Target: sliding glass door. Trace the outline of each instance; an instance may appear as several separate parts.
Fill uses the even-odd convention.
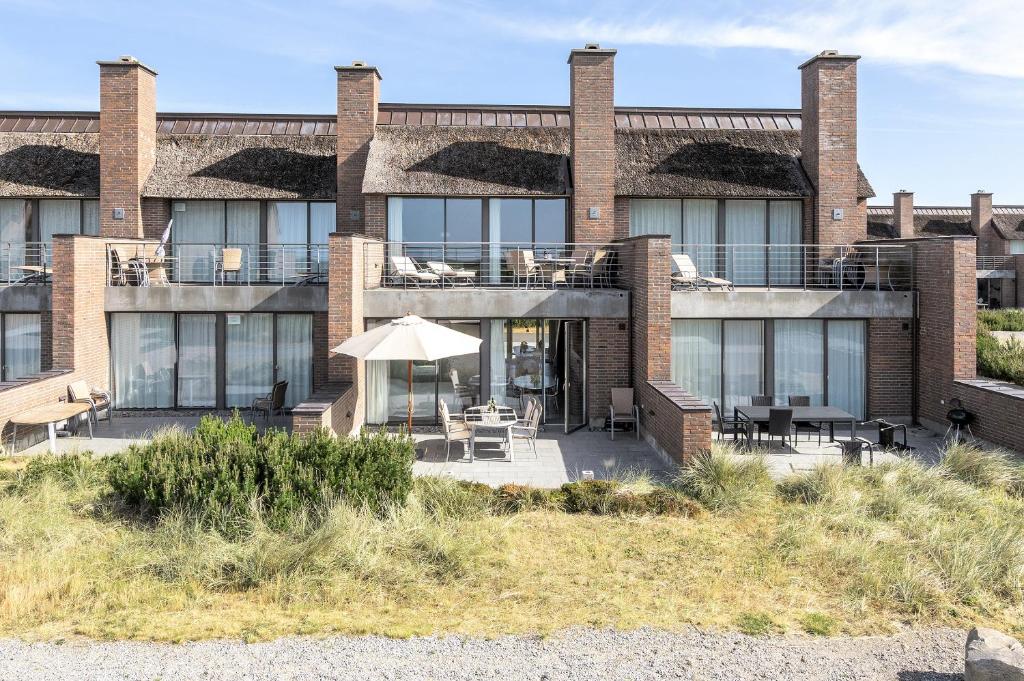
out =
[[[0,367],[0,380],[9,381],[39,373],[41,369],[41,316],[37,314],[0,314],[0,327],[2,334],[0,341],[2,367]]]
[[[818,406],[824,404],[824,352],[825,348],[823,322],[819,320],[774,320],[774,365],[775,371],[774,392],[776,404],[785,405],[791,395],[809,396],[811,405]]]
[[[178,318],[178,405],[182,407],[197,408],[215,408],[217,403],[217,392],[216,314],[181,314]]]
[[[116,403],[119,408],[139,409],[144,408],[170,408],[174,406],[175,366],[176,361],[174,319],[173,313],[113,313],[111,317],[111,354],[112,382]]]

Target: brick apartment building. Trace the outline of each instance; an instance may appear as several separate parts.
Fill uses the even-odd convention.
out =
[[[359,362],[329,352],[344,339],[409,311],[482,338],[481,353],[414,367],[416,418],[433,423],[440,399],[456,410],[491,399],[515,405],[529,392],[543,398],[548,429],[602,425],[612,386],[634,386],[647,440],[678,461],[710,443],[714,402],[728,410],[755,394],[805,394],[859,416],[942,421],[947,399],[974,389],[975,236],[869,233],[867,200],[874,192],[857,164],[857,57],[826,51],[801,65],[800,109],[627,108],[614,106],[614,51],[590,45],[569,53],[569,106],[487,106],[381,103],[381,73],[360,61],[337,69],[337,113],[328,116],[159,113],[155,71],[130,57],[99,63],[101,111],[89,112],[0,112],[0,354],[0,428],[19,410],[61,398],[72,378],[113,389],[118,409],[202,410],[243,407],[286,378],[293,425],[298,431],[322,424],[344,433],[360,425],[400,421],[406,407],[405,363]],[[693,284],[687,261],[703,276],[728,279],[735,290]],[[981,430],[994,438],[1002,425],[983,416]],[[683,266],[673,285],[673,253]]]

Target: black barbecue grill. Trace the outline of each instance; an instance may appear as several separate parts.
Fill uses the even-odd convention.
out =
[[[946,418],[949,423],[946,433],[946,438],[957,442],[961,441],[962,435],[964,432],[972,438],[974,437],[970,425],[975,419],[975,415],[964,408],[960,399],[954,398],[950,400],[950,409],[947,413]]]

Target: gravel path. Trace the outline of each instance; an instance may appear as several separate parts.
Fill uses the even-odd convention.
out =
[[[962,678],[965,631],[946,629],[919,630],[888,637],[858,638],[753,638],[738,634],[701,632],[669,633],[651,630],[622,632],[575,629],[548,638],[506,637],[490,640],[456,637],[395,640],[375,637],[289,638],[254,645],[231,641],[212,641],[179,645],[142,643],[93,643],[35,644],[0,639],[0,679],[146,680],[165,679],[464,679],[545,680],[613,679],[770,680],[842,680],[951,681]]]

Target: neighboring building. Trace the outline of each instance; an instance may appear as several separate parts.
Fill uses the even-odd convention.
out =
[[[869,243],[866,200],[874,195],[857,162],[856,57],[826,51],[802,64],[800,109],[627,108],[614,106],[614,51],[589,45],[569,54],[569,106],[478,106],[381,103],[378,69],[360,62],[337,68],[337,113],[327,116],[157,113],[155,72],[130,57],[100,64],[101,112],[0,112],[0,241],[4,242],[0,304],[4,322],[0,425],[21,408],[58,399],[71,376],[113,389],[119,409],[191,409],[243,407],[285,378],[296,430],[323,423],[342,433],[360,424],[400,421],[406,405],[405,364],[359,363],[328,350],[372,325],[410,311],[483,338],[481,354],[414,367],[416,417],[433,423],[439,399],[459,408],[491,399],[516,404],[524,392],[543,397],[549,429],[603,424],[612,386],[634,386],[648,439],[677,460],[709,444],[713,401],[728,410],[755,394],[800,395],[868,417],[941,420],[957,380],[974,378],[974,305],[956,307],[957,292],[974,276],[973,237]],[[729,278],[737,290],[672,290],[672,253],[685,254],[704,275]],[[52,267],[52,285],[16,284],[26,268]],[[431,260],[475,274],[421,275]]]
[[[1024,206],[1008,205],[993,205],[991,194],[980,191],[971,195],[971,203],[967,206],[913,206],[913,193],[902,191],[894,194],[894,206],[868,206],[868,234],[871,239],[883,239],[967,236],[977,237],[977,302],[980,307],[1024,307]]]

